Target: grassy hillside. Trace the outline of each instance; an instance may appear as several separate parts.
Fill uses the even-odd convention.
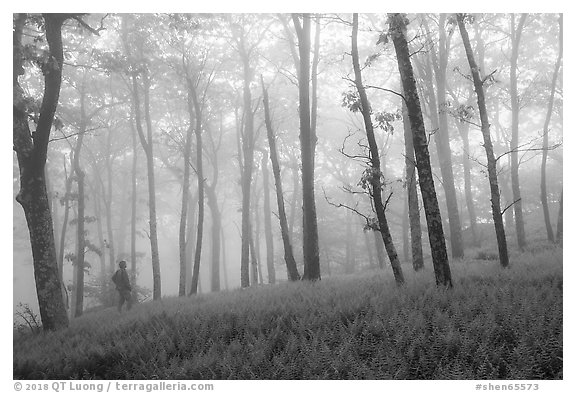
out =
[[[468,260],[452,263],[455,286],[452,292],[435,288],[430,261],[424,273],[413,274],[406,265],[407,282],[405,288],[397,288],[390,273],[374,272],[341,278],[326,278],[318,283],[291,283],[181,299],[168,297],[159,302],[143,304],[121,315],[112,309],[91,313],[71,322],[70,328],[61,332],[35,335],[14,335],[13,375],[15,379],[67,378],[146,379],[354,379],[562,379],[563,356],[562,319],[562,252],[558,249],[544,249],[534,253],[517,254],[512,258],[510,270],[502,271],[495,260]]]

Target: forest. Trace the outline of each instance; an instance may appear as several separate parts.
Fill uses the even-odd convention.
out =
[[[182,14],[19,14],[13,14],[13,378],[19,379],[563,379],[562,251],[563,243],[563,14],[327,14]],[[122,309],[123,291],[111,280],[121,261],[126,265],[129,309]]]

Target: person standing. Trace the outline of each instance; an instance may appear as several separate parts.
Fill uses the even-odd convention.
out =
[[[116,286],[116,289],[119,293],[119,299],[117,307],[119,313],[121,311],[122,307],[125,302],[127,305],[127,310],[131,310],[132,302],[131,287],[128,274],[126,271],[127,264],[125,260],[121,260],[119,263],[119,269],[113,274],[112,280]]]

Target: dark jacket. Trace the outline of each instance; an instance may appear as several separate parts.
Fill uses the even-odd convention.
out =
[[[129,280],[128,274],[125,269],[121,268],[117,270],[113,276],[112,280],[115,284],[116,285],[116,289],[120,291],[124,290],[128,290],[131,291],[131,286]]]

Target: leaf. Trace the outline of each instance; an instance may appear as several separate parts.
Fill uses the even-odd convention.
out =
[[[382,31],[379,36],[378,41],[377,39],[376,45],[383,44],[387,44],[389,40],[388,33],[384,31]]]

